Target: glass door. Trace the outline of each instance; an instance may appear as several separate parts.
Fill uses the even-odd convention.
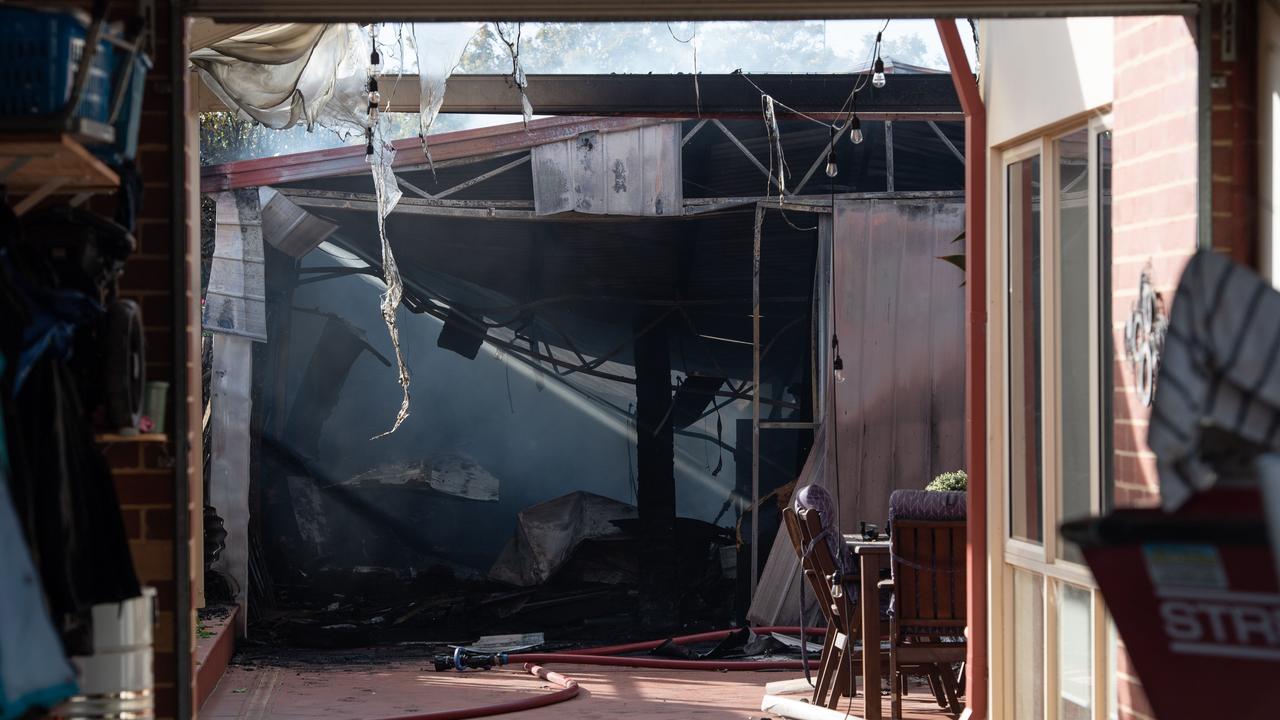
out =
[[[1109,439],[1110,405],[1104,396],[1111,391],[1106,371],[1110,350],[1109,302],[1110,134],[1103,118],[1066,131],[1046,135],[1005,153],[1003,166],[1004,280],[1003,290],[1004,450],[1003,516],[1000,608],[1007,622],[993,622],[1003,673],[997,700],[1005,705],[1001,716],[1058,720],[1106,720],[1109,707],[1107,618],[1099,593],[1078,549],[1064,541],[1058,529],[1064,520],[1100,513],[1111,467],[1102,461]]]

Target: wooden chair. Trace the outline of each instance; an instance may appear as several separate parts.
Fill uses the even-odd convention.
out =
[[[900,490],[894,492],[890,499],[891,563],[892,579],[880,584],[894,589],[890,621],[890,674],[892,690],[891,711],[894,720],[901,719],[901,698],[907,675],[925,675],[929,679],[940,705],[947,706],[957,716],[964,710],[959,698],[959,683],[953,667],[965,661],[967,613],[965,592],[966,574],[965,494]]]
[[[855,659],[846,654],[854,649],[852,639],[857,637],[860,631],[859,616],[850,597],[840,589],[838,595],[834,594],[830,576],[836,572],[836,564],[826,543],[812,541],[823,532],[817,511],[803,510],[798,513],[792,506],[783,510],[783,520],[797,554],[801,570],[819,605],[827,622],[827,630],[822,648],[812,701],[815,705],[834,708],[842,695],[854,695],[857,688],[850,674],[851,666],[854,673],[861,668],[860,656]]]

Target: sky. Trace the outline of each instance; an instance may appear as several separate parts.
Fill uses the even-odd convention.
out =
[[[891,21],[885,32],[885,39],[891,41],[895,35],[915,34],[925,43],[925,58],[931,61],[922,64],[940,69],[947,69],[943,50],[934,21],[925,19],[900,19]],[[884,25],[882,20],[826,20],[826,39],[832,49],[841,55],[852,54],[861,46],[862,39],[866,34],[878,31]],[[976,65],[976,56],[971,29],[966,21],[957,21],[960,36],[971,66]]]

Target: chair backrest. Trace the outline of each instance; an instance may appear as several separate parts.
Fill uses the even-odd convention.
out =
[[[836,522],[837,511],[835,501],[826,489],[816,484],[812,484],[796,489],[792,505],[798,514],[806,510],[814,511],[830,555],[836,564],[844,570],[851,569],[843,567],[843,559],[841,551],[842,536]]]
[[[890,500],[891,546],[891,565],[894,582],[894,614],[899,626],[909,628],[910,634],[923,634],[960,635],[967,621],[966,595],[966,544],[965,493],[913,491],[900,490],[893,493]]]
[[[817,511],[806,509],[797,512],[793,506],[783,509],[783,520],[798,556],[801,568],[811,587],[828,622],[839,627],[846,627],[857,619],[853,609],[852,599],[846,593],[837,598],[832,595],[830,576],[840,572],[827,543],[822,541],[814,542],[814,538],[823,537],[824,529]]]

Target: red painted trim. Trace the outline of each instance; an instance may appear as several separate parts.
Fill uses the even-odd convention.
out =
[[[235,630],[237,623],[237,613],[241,610],[236,605],[227,617],[220,621],[221,625],[213,638],[197,639],[195,689],[196,687],[196,707],[200,708],[212,693],[227,668],[235,650]]]
[[[964,718],[968,720],[985,720],[989,715],[988,599],[986,409],[986,232],[986,113],[975,77],[970,67],[954,20],[937,19],[936,23],[966,120],[966,353],[966,462],[969,481],[967,572],[966,600],[969,614],[966,703]]]
[[[594,131],[618,131],[655,124],[663,120],[649,118],[568,116],[538,119],[530,122],[527,129],[519,122],[429,136],[428,144],[434,162],[521,150]],[[265,158],[240,161],[203,168],[201,172],[201,192],[206,193],[250,187],[267,186],[279,183],[368,172],[364,144]],[[408,138],[392,142],[396,152],[394,167],[422,165],[428,161],[418,138]]]

